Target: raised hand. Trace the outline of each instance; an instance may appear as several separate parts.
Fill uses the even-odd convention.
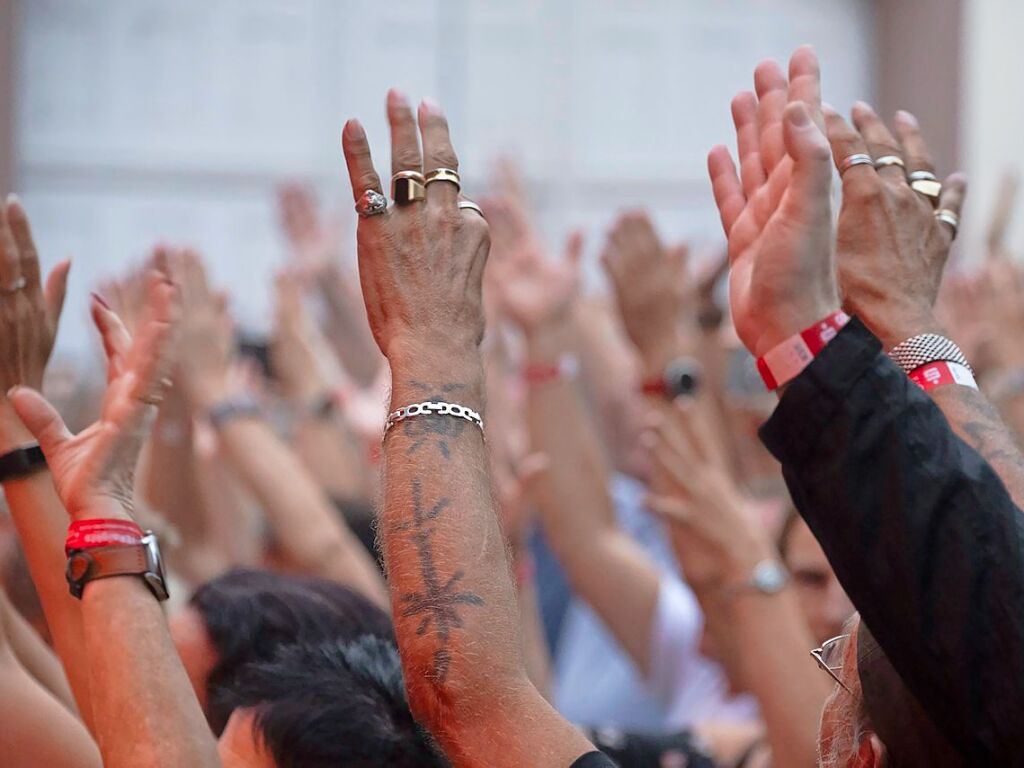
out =
[[[207,408],[224,396],[228,388],[230,367],[234,354],[233,324],[227,310],[227,297],[211,288],[200,255],[193,250],[169,252],[168,257],[175,280],[180,287],[181,317],[176,370],[175,374],[193,407],[201,410]]]
[[[683,400],[675,405],[657,425],[655,447],[656,472],[654,485],[658,493],[648,498],[649,507],[664,517],[674,528],[673,539],[688,580],[696,586],[727,586],[745,581],[758,563],[775,556],[774,550],[750,499],[743,493],[729,471],[727,458],[713,427],[707,403]]]
[[[492,237],[495,243],[496,254],[488,266],[486,278],[499,313],[507,317],[528,335],[542,326],[566,318],[579,294],[581,257],[583,244],[582,232],[573,231],[567,240],[563,259],[551,259],[543,243],[529,225],[525,212],[511,198],[493,197],[485,203],[485,210],[493,227]]]
[[[734,322],[740,339],[755,356],[760,356],[780,342],[815,323],[839,307],[833,260],[830,194],[832,173],[829,146],[821,127],[820,78],[817,58],[810,47],[801,47],[791,57],[788,79],[775,62],[761,63],[755,73],[756,94],[743,91],[732,102],[741,169],[739,175],[726,147],[717,145],[709,154],[708,165],[715,198],[729,244],[730,272],[730,300]]]
[[[855,154],[901,158],[907,169],[892,164],[876,170],[871,164],[854,165],[842,172],[843,200],[839,216],[837,238],[838,272],[844,303],[849,312],[856,315],[890,348],[916,334],[937,330],[934,308],[955,230],[935,217],[935,207],[927,197],[914,191],[908,183],[908,173],[935,170],[916,118],[906,112],[898,112],[895,119],[895,137],[868,104],[856,103],[851,113],[856,130],[831,108],[824,109],[827,132],[836,166],[842,170],[843,160]],[[966,178],[961,174],[953,174],[944,181],[937,207],[960,215],[966,191]]]
[[[300,285],[296,276],[288,272],[280,274],[276,281],[277,300],[275,328],[270,350],[273,369],[281,383],[286,397],[297,405],[309,405],[314,399],[342,386],[344,374],[333,352],[306,310]]]
[[[288,184],[278,189],[278,200],[282,227],[293,253],[297,273],[306,281],[320,280],[324,272],[336,265],[341,255],[341,227],[338,221],[324,223],[319,214],[314,197],[308,189],[298,184]]]
[[[645,359],[656,357],[668,358],[679,351],[681,337],[686,331],[687,310],[693,311],[693,293],[687,276],[688,248],[684,245],[665,248],[645,212],[635,211],[623,214],[615,222],[602,255],[602,262],[610,278],[627,334]]]
[[[458,189],[454,183],[441,181],[430,184],[425,202],[391,207],[383,213],[361,217],[357,230],[359,273],[371,329],[381,351],[391,360],[414,347],[435,353],[441,361],[443,351],[476,349],[485,329],[480,285],[489,247],[488,226],[480,215],[457,208]],[[428,101],[419,107],[418,122],[423,144],[422,159],[417,140],[417,124],[403,97],[393,90],[387,100],[393,140],[393,170],[457,169],[457,160],[449,138],[447,121],[441,109]],[[373,164],[365,133],[359,121],[349,120],[343,131],[343,147],[356,201],[369,191],[384,194]]]
[[[41,387],[45,369],[53,349],[65,295],[70,262],[64,261],[55,266],[46,280],[45,288],[41,285],[39,259],[26,212],[17,198],[12,194],[0,208],[0,393],[5,393],[14,385],[23,385],[37,389]]]
[[[99,421],[73,436],[55,409],[36,390],[18,386],[10,395],[13,407],[27,428],[36,438],[46,458],[58,494],[72,519],[103,516],[122,517],[131,513],[135,468],[151,415],[162,396],[170,363],[171,336],[177,315],[176,290],[163,273],[153,272],[149,279],[147,290],[148,308],[134,341],[116,314],[95,297],[92,306],[92,317],[101,335],[108,365],[108,383]]]

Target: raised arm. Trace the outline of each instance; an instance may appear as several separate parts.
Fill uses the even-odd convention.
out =
[[[85,583],[81,599],[82,644],[72,651],[87,663],[94,728],[106,768],[134,766],[219,766],[216,747],[172,642],[161,607],[144,580],[134,572],[130,575],[110,576]],[[108,358],[108,386],[99,422],[72,436],[53,407],[34,390],[18,386],[10,396],[19,418],[38,440],[53,475],[54,486],[72,522],[101,519],[131,521],[134,471],[153,406],[159,399],[165,372],[166,353],[174,316],[174,289],[164,276],[154,273],[149,289],[150,310],[141,322],[134,344],[117,316],[94,300],[92,309]]]
[[[376,567],[370,555],[336,513],[326,495],[295,454],[270,428],[253,398],[247,396],[238,379],[229,375],[232,351],[230,319],[210,287],[199,255],[187,251],[181,268],[183,313],[180,368],[182,383],[194,412],[207,418],[217,432],[222,453],[237,474],[261,504],[272,533],[287,562],[304,573],[345,582],[382,604],[387,598]]]
[[[579,338],[576,313],[579,275],[579,245],[570,248],[563,261],[549,259],[539,242],[519,233],[515,213],[496,200],[487,208],[495,220],[496,232],[507,244],[488,268],[495,270],[496,295],[506,316],[522,330],[526,341],[527,419],[532,450],[556,458],[530,489],[547,539],[566,572],[574,591],[594,609],[644,674],[650,667],[652,626],[661,576],[654,562],[617,524],[609,490],[610,470],[596,425],[586,407],[577,378]]]
[[[383,502],[378,526],[387,564],[393,616],[411,707],[457,766],[566,766],[593,747],[546,703],[529,681],[523,665],[514,591],[489,475],[486,447],[481,429],[468,420],[431,411],[409,417],[389,428],[384,443]],[[436,179],[427,184],[426,199],[382,209],[382,185],[373,167],[365,132],[357,120],[346,123],[342,140],[360,220],[358,230],[360,275],[371,328],[392,369],[392,409],[428,402],[447,402],[483,414],[483,373],[478,347],[483,334],[481,283],[488,250],[488,227],[475,211],[458,209],[458,186],[451,181]],[[427,173],[457,167],[446,120],[439,107],[424,101],[418,115],[424,153],[420,152],[415,118],[404,97],[394,90],[388,95],[388,116],[391,127],[393,170]]]
[[[835,161],[840,166],[845,158],[860,152],[901,158],[907,167],[890,166],[876,170],[867,164],[851,167],[843,175],[843,200],[838,227],[838,269],[845,303],[882,342],[886,351],[919,334],[946,334],[935,314],[935,305],[956,228],[936,217],[936,207],[959,217],[967,189],[964,176],[954,173],[943,182],[941,196],[935,202],[910,188],[907,173],[935,172],[929,152],[915,117],[905,112],[896,113],[895,137],[868,105],[860,103],[853,108],[854,129],[831,109],[824,114]],[[1024,460],[1012,433],[978,388],[953,384],[938,386],[928,391],[959,436],[983,455],[998,473],[1017,504],[1024,505]]]
[[[66,560],[63,547],[68,517],[54,489],[51,475],[45,464],[34,462],[28,471],[8,476],[3,481],[4,491],[52,637],[74,695],[79,713],[87,726],[92,727],[87,663],[77,651],[82,645],[81,606],[69,595],[63,573]],[[69,262],[58,264],[50,274],[44,287],[41,282],[39,260],[27,215],[19,201],[12,196],[0,210],[0,277],[6,286],[23,284],[21,289],[0,294],[1,319],[0,386],[4,393],[17,384],[41,389],[45,369],[53,347],[65,293]],[[33,445],[35,441],[18,418],[6,397],[0,398],[0,451],[6,454]]]

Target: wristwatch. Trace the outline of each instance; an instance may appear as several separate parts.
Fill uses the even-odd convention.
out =
[[[81,599],[86,584],[93,580],[125,575],[140,576],[154,595],[159,601],[167,600],[169,596],[165,579],[162,558],[156,538],[152,531],[147,531],[139,544],[123,545],[74,550],[69,553],[66,571],[66,576],[72,596]]]
[[[670,401],[682,396],[695,396],[700,388],[702,376],[702,367],[696,359],[691,357],[681,357],[670,362],[666,367],[660,379],[653,379],[643,382],[642,389],[644,395],[661,396]]]
[[[752,592],[770,596],[780,593],[789,584],[789,573],[781,563],[773,559],[767,559],[758,563],[754,568],[749,578],[745,583],[727,588],[727,594],[734,595]]]
[[[36,444],[30,444],[12,450],[0,456],[0,483],[10,480],[25,477],[46,467],[46,460],[40,447]]]

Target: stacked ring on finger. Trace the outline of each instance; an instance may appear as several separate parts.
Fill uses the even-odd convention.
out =
[[[839,169],[840,176],[844,175],[850,169],[858,165],[867,165],[874,166],[874,162],[870,155],[863,153],[857,153],[847,156],[841,163]]]
[[[940,195],[941,195],[942,185],[933,172],[925,170],[919,170],[909,174],[908,178],[912,189],[916,192],[928,198],[934,207],[938,207]]]
[[[364,191],[355,205],[355,209],[360,217],[368,217],[384,213],[387,209],[387,198],[381,193],[371,189]]]
[[[952,229],[952,239],[956,239],[960,224],[960,218],[955,212],[947,208],[942,208],[935,211],[934,215],[936,219],[949,225]]]
[[[891,166],[897,166],[905,170],[906,167],[903,159],[895,155],[886,155],[874,160],[874,165],[877,170]]]
[[[457,190],[461,190],[461,181],[459,173],[453,169],[443,168],[439,168],[428,172],[425,176],[425,186],[435,182],[448,182],[454,184]]]
[[[396,205],[406,205],[416,202],[420,202],[426,200],[426,181],[422,173],[415,171],[400,171],[392,176],[391,183],[391,196]]]
[[[486,217],[481,207],[475,202],[468,200],[459,200],[457,204],[459,210],[468,210],[473,211],[486,220]]]

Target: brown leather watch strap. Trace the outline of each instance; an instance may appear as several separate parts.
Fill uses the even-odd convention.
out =
[[[148,571],[148,567],[145,544],[110,547],[85,550],[74,553],[69,557],[68,570],[69,580],[77,581],[83,586],[91,580],[122,575],[143,575]]]

